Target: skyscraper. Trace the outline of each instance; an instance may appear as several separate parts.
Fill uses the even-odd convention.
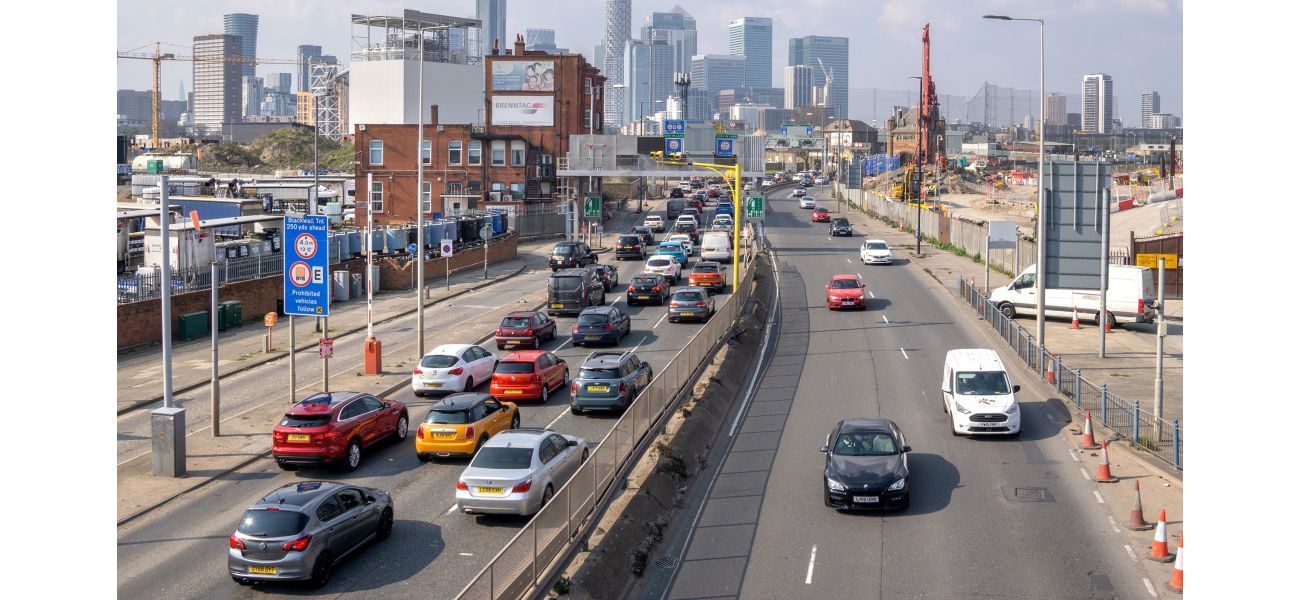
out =
[[[1064,126],[1068,124],[1067,117],[1067,105],[1065,96],[1057,93],[1049,93],[1044,100],[1045,104],[1042,112],[1043,118],[1043,122],[1045,126]]]
[[[631,38],[631,0],[605,0],[603,47],[604,55],[602,73],[607,77],[605,89],[603,121],[606,127],[618,127],[628,120],[624,114],[626,90],[619,86],[623,83],[625,46]]]
[[[242,37],[242,45],[239,51],[235,53],[249,62],[256,58],[258,25],[259,17],[252,14],[236,13],[224,15],[224,33],[230,35],[237,35]],[[255,76],[255,65],[251,62],[241,63],[241,77],[248,77]]]
[[[264,79],[258,77],[246,76],[242,78],[241,94],[242,104],[242,116],[246,117],[251,116],[257,116],[261,114],[261,106],[265,93]]]
[[[297,84],[296,91],[301,92],[310,92],[311,79],[310,78],[310,66],[306,63],[319,59],[322,55],[322,50],[321,46],[315,45],[299,45],[297,48],[297,58],[299,63],[297,66]]]
[[[672,73],[684,73],[689,72],[692,59],[697,51],[697,32],[694,18],[679,6],[675,6],[669,13],[653,12],[644,19],[641,31],[641,39],[649,41],[663,41],[672,47],[673,55]]]
[[[271,73],[266,76],[266,89],[286,93],[293,93],[293,73],[279,72],[281,73]]]
[[[1147,91],[1142,93],[1141,98],[1141,124],[1142,128],[1155,128],[1155,123],[1152,117],[1155,114],[1160,113],[1160,97],[1158,92],[1154,91]]]
[[[525,31],[525,49],[532,51],[542,51],[553,54],[568,53],[568,48],[557,48],[555,41],[555,31],[552,29],[536,28],[527,28]]]
[[[476,0],[476,11],[475,18],[483,22],[480,31],[480,55],[486,56],[491,54],[494,40],[497,40],[502,51],[512,42],[512,38],[507,38],[506,31],[506,0]]]
[[[788,65],[806,65],[811,68],[812,84],[816,88],[825,85],[827,72],[831,75],[831,91],[828,104],[833,112],[835,118],[847,118],[848,110],[848,84],[849,62],[848,54],[849,40],[845,37],[835,37],[810,35],[799,38],[790,38]]]
[[[812,105],[812,69],[806,65],[792,65],[786,67],[784,84],[785,90],[785,98],[784,107],[790,109],[806,107]]]
[[[1085,75],[1082,85],[1082,132],[1087,133],[1112,133],[1114,114],[1113,83],[1110,75],[1102,73]]]
[[[192,63],[194,88],[193,113],[193,124],[204,133],[219,133],[223,123],[239,122],[241,118],[242,83],[240,74],[242,70],[240,63],[224,61],[219,57],[241,54],[243,44],[241,36],[225,34],[212,34],[193,37],[193,56],[197,58],[208,58],[214,60],[197,60]]]
[[[746,86],[763,88],[771,87],[772,77],[772,19],[760,17],[744,17],[730,21],[728,32],[728,54],[746,56]]]
[[[711,117],[718,109],[718,93],[724,89],[734,89],[744,87],[746,57],[727,55],[697,55],[693,58],[691,72],[691,90],[700,89],[706,93],[708,109],[703,113]],[[696,101],[691,97],[691,104]],[[692,113],[695,107],[691,105]]]

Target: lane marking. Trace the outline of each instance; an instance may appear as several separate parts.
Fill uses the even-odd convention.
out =
[[[1134,562],[1138,562],[1138,558],[1129,544],[1124,545],[1127,553]]]
[[[806,577],[805,584],[811,584],[815,564],[815,560],[817,548],[815,544],[812,547],[811,554]]]
[[[773,324],[781,309],[780,293],[777,293],[760,345],[761,349],[755,369],[751,376],[742,404],[738,410],[729,432],[729,437],[734,436],[740,421],[747,412],[748,407],[753,397],[753,392],[761,370],[768,346]],[[774,269],[774,276],[779,291],[780,283],[780,269]]]
[[[1093,490],[1093,492],[1098,502],[1104,504],[1104,500],[1100,494],[1098,490]]]
[[[907,354],[903,348],[899,348],[903,355],[904,355],[905,359],[910,360],[910,359]]]
[[[561,411],[556,418],[551,421],[546,427],[546,429],[552,429],[555,424],[564,416],[565,412]]]
[[[1149,593],[1152,597],[1159,597],[1151,582],[1149,579],[1144,577],[1143,581]]]
[[[886,316],[882,314],[881,316],[883,321],[888,325],[889,324],[890,324]]]
[[[454,503],[448,510],[445,514],[451,514],[451,513],[456,511],[459,507],[458,503]]]
[[[873,293],[869,291],[868,293],[873,299],[876,298]]]
[[[1077,462],[1081,462],[1081,460],[1077,452],[1075,452],[1072,448],[1070,451],[1069,449],[1069,454],[1074,461]]]
[[[643,335],[642,339],[635,345],[631,352],[635,352],[648,338],[650,334],[646,333],[648,334]]]
[[[1116,533],[1120,533],[1120,530],[1114,518],[1108,515],[1108,519],[1113,529]]]
[[[851,259],[845,258],[845,261],[849,263],[853,262],[850,260]]]
[[[652,328],[653,329],[657,328],[664,321],[668,315],[668,314],[669,313],[665,312]]]
[[[1083,477],[1086,481],[1090,481],[1092,480],[1086,469],[1087,468],[1080,467],[1080,471]]]
[[[460,555],[458,556],[473,556],[473,553],[462,552],[458,554]]]
[[[572,341],[572,337],[571,337],[567,339],[563,342],[563,343],[556,347],[555,351],[558,351],[568,344]]]

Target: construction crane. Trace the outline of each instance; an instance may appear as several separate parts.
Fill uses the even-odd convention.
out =
[[[821,100],[820,105],[824,107],[830,106],[830,101],[831,85],[833,77],[833,72],[827,70],[820,57],[815,57],[825,77],[825,82],[821,94]]]
[[[153,53],[138,52],[143,46],[134,50],[117,52],[117,58],[148,60],[152,61],[152,116],[151,143],[154,148],[159,147],[159,130],[161,119],[161,62],[167,60],[197,62],[225,62],[247,64],[311,64],[295,59],[282,59],[248,58],[238,55],[190,56],[161,52],[161,42],[155,42]]]

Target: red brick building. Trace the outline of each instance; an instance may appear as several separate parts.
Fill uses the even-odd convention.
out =
[[[483,125],[440,123],[436,104],[429,107],[429,119],[424,125],[424,216],[482,207],[481,202],[543,203],[555,200],[558,192],[557,157],[567,154],[570,135],[590,133],[589,124],[594,122],[594,133],[602,133],[603,76],[580,55],[551,55],[544,52],[526,51],[519,37],[512,53],[485,56],[486,102]],[[364,193],[367,175],[373,176],[376,224],[407,223],[416,219],[417,175],[417,124],[377,125],[357,124],[354,133],[359,159],[356,170],[356,184],[359,195]],[[357,220],[365,220],[365,204],[358,203]]]

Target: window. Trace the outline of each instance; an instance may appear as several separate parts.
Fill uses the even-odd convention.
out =
[[[361,505],[363,502],[361,494],[358,490],[352,489],[346,489],[335,495],[344,512]]]
[[[525,184],[523,183],[517,182],[510,184],[510,191],[512,198],[517,200],[524,198]]]
[[[317,510],[316,517],[323,522],[328,522],[343,513],[336,496],[324,501]]]
[[[462,193],[462,184],[459,182],[449,182],[447,185],[447,194],[452,195],[458,195]]]
[[[511,166],[525,166],[525,158],[526,146],[525,142],[516,140],[511,142]]]
[[[423,165],[431,165],[432,147],[432,142],[429,140],[423,140],[421,143],[421,161]]]
[[[448,142],[448,165],[462,165],[462,141],[458,140],[453,140]]]
[[[422,213],[427,213],[431,212],[431,190],[432,182],[424,181],[426,182],[422,182],[421,195],[421,209]]]
[[[367,412],[365,402],[358,400],[351,403],[342,409],[339,414],[339,420],[343,421],[357,417]]]
[[[468,153],[468,164],[471,166],[480,166],[482,163],[482,142],[477,140],[473,140],[469,142]]]
[[[593,92],[593,79],[589,77],[584,79],[584,95],[591,95]]]
[[[383,181],[373,181],[372,184],[370,206],[367,208],[374,213],[383,213]]]
[[[589,128],[594,128],[594,125],[592,121],[592,111],[589,107],[588,109],[584,109],[584,120],[587,124]]]
[[[491,141],[491,166],[504,166],[506,158],[506,146],[504,140]]]
[[[369,163],[372,165],[383,165],[383,144],[382,140],[371,140],[369,143]]]
[[[499,192],[503,192],[505,188],[503,182],[492,182],[491,184],[490,191]]]
[[[297,534],[302,531],[308,522],[308,518],[306,514],[292,510],[277,510],[253,509],[245,512],[237,528],[240,533],[262,537],[285,537]]]

